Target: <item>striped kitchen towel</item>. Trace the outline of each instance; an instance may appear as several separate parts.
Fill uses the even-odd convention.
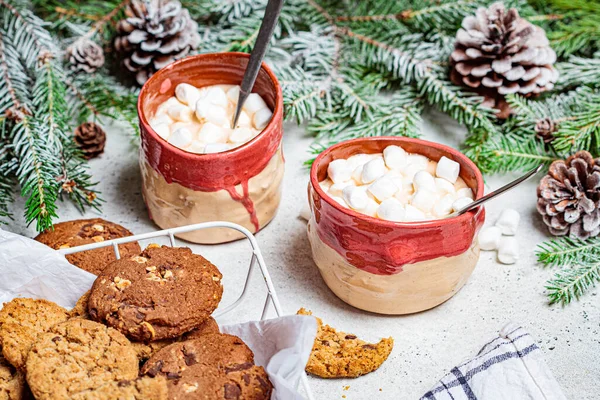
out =
[[[534,342],[533,338],[520,326],[510,323],[500,331],[499,336],[486,344],[474,358],[454,368],[420,399],[423,400],[517,400],[521,399],[534,400],[567,400],[559,385],[549,370],[547,365],[543,359],[541,351]]]

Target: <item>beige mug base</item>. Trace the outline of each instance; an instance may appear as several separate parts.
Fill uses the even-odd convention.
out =
[[[392,315],[410,314],[430,309],[446,301],[456,294],[464,285],[474,269],[479,257],[479,247],[476,241],[466,252],[456,256],[438,258],[403,266],[402,272],[391,275],[376,275],[357,268],[348,263],[341,255],[322,241],[314,228],[315,221],[313,216],[308,224],[307,230],[314,260],[327,286],[343,301],[359,309],[376,313]]]

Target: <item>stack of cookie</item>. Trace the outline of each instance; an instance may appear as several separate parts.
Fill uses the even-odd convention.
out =
[[[239,337],[219,333],[219,327],[211,316],[222,296],[221,274],[215,266],[201,256],[193,254],[190,249],[152,245],[139,255],[125,257],[109,264],[103,268],[91,289],[70,312],[46,300],[16,299],[6,304],[0,312],[0,341],[3,357],[0,361],[0,399],[22,399],[31,394],[37,399],[216,399],[269,399],[273,388],[263,368],[255,365],[252,352]]]

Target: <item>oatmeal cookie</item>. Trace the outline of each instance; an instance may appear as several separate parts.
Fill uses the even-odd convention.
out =
[[[18,370],[14,367],[4,358],[0,356],[0,400],[19,400],[23,399],[26,391],[25,385],[26,386],[24,373]]]
[[[81,392],[73,395],[72,400],[115,400],[119,399],[136,400],[168,400],[168,391],[165,377],[159,376],[154,378],[148,377],[143,377],[132,380],[123,380],[116,382],[111,382],[92,390]]]
[[[138,362],[135,352],[126,337],[116,330],[95,322],[79,318],[75,318],[51,328],[49,332],[41,335],[28,354],[26,366],[28,384],[37,400],[54,400],[71,399],[80,394],[100,388],[105,385],[125,380],[134,380],[138,375]]]
[[[16,298],[5,304],[0,313],[0,344],[2,344],[2,353],[6,360],[16,367],[20,369],[24,368],[28,353],[31,347],[40,335],[46,332],[53,326],[67,320],[68,316],[67,310],[52,302],[40,299],[22,298]]]
[[[55,224],[53,228],[46,230],[40,234],[34,239],[54,249],[68,248],[98,242],[120,238],[133,235],[131,232],[122,226],[99,218],[93,219],[84,219],[68,221]],[[99,249],[67,255],[66,257],[69,262],[74,265],[93,274],[98,275],[104,268],[108,264],[116,259],[112,247],[107,247]],[[119,249],[121,257],[126,257],[138,254],[141,250],[138,243],[135,242],[119,245]]]
[[[222,275],[216,267],[203,257],[195,254],[188,248],[175,248],[163,246],[149,248],[139,255],[118,260],[107,266],[94,282],[88,304],[88,312],[93,320],[103,322],[125,334],[133,340],[142,341],[152,341],[177,337],[202,325],[217,307],[222,296],[223,288],[221,283]]]
[[[318,331],[310,357],[306,367],[308,373],[324,378],[353,378],[375,371],[387,359],[393,348],[393,338],[383,339],[376,344],[367,343],[354,335],[338,331],[328,325],[323,325],[321,318],[317,318]],[[303,315],[312,315],[312,313],[302,308],[296,314]]]

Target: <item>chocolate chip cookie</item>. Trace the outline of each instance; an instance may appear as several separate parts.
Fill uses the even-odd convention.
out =
[[[95,322],[79,318],[75,318],[51,328],[49,332],[42,334],[29,352],[26,365],[28,383],[36,399],[41,400],[51,399],[55,400],[70,399],[80,394],[100,388],[104,385],[125,380],[134,380],[138,375],[138,362],[135,352],[126,337],[116,330]]]
[[[133,342],[131,343],[137,354],[139,360],[143,363],[145,362],[158,351],[171,344],[182,341],[194,339],[207,334],[220,333],[219,328],[215,320],[211,317],[201,325],[201,326],[174,339],[166,339],[150,342]]]
[[[87,219],[74,220],[55,224],[53,228],[41,233],[34,239],[54,249],[58,249],[74,247],[87,244],[120,238],[133,235],[131,232],[122,226],[99,218]],[[104,268],[108,264],[116,259],[112,247],[107,247],[99,249],[67,255],[66,257],[69,262],[74,265],[93,274],[98,275]],[[137,254],[141,251],[138,242],[119,245],[119,249],[121,257],[126,257]]]
[[[308,373],[324,378],[337,378],[348,377],[352,378],[367,374],[377,369],[387,359],[393,348],[393,338],[383,339],[375,345],[358,339],[355,335],[337,331],[328,325],[323,325],[321,318],[317,318],[318,331],[310,357],[306,367]],[[302,308],[296,314],[303,315],[312,315],[312,313]]]
[[[142,368],[140,373],[155,376],[161,375],[166,376],[169,390],[169,399],[196,399],[200,396],[207,400],[228,399],[251,400],[269,400],[272,390],[272,386],[263,368],[254,365],[252,352],[241,339],[233,335],[221,334],[206,334],[196,339],[173,344],[156,353]]]
[[[23,399],[26,389],[25,376],[23,372],[18,370],[14,367],[4,358],[0,356],[0,400],[19,400]]]
[[[129,257],[118,260],[106,267],[93,284],[88,304],[88,311],[93,320],[104,322],[125,334],[133,340],[142,341],[152,341],[177,337],[203,324],[217,307],[222,295],[221,274],[217,268],[203,257],[192,253],[191,249],[182,247],[176,248],[164,246],[148,248],[138,256]]]
[[[226,368],[221,368],[203,364],[195,364],[186,369],[180,378],[169,381],[169,400],[191,400],[201,398],[208,400],[266,400],[270,399],[273,387],[264,369],[251,363],[245,363]]]
[[[143,366],[140,373],[155,376],[161,374],[167,376],[168,379],[177,377],[190,366],[198,363],[225,367],[240,364],[249,363],[253,363],[253,353],[243,341],[236,335],[220,334],[207,334],[195,339],[172,344],[155,353]]]
[[[119,399],[136,400],[167,400],[168,396],[168,391],[165,377],[159,376],[154,378],[148,377],[143,377],[132,380],[123,380],[116,382],[111,382],[95,389],[78,393],[71,398],[73,400],[115,400]]]
[[[2,352],[7,361],[17,368],[22,369],[25,365],[27,355],[31,347],[35,342],[40,334],[47,332],[53,326],[67,320],[68,316],[67,310],[50,301],[38,299],[22,298],[17,298],[5,304],[0,313],[0,342],[2,345]]]
[[[76,304],[69,312],[71,318],[77,317],[86,319],[90,319],[88,312],[88,303],[91,290],[86,291],[79,299]]]

